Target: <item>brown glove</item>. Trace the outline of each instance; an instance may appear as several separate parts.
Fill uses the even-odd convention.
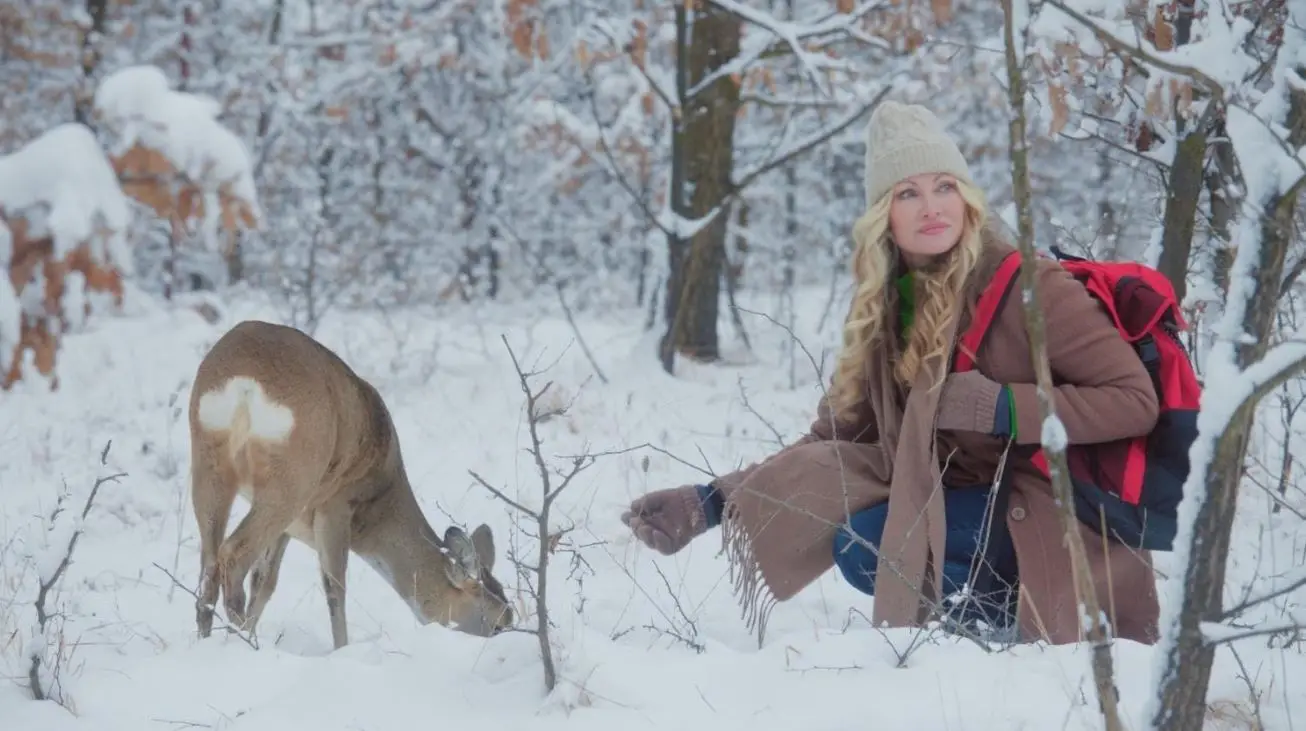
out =
[[[1001,385],[975,370],[949,374],[942,389],[938,405],[937,424],[938,429],[978,432],[984,434],[994,434],[995,420],[1003,392]]]
[[[686,546],[691,540],[707,531],[708,525],[698,488],[692,484],[680,487],[660,490],[649,493],[633,501],[621,518],[641,542],[665,555],[674,554]]]

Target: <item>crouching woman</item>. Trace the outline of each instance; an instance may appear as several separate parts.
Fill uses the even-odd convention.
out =
[[[703,484],[656,491],[634,501],[622,518],[640,540],[666,555],[720,524],[737,592],[750,624],[762,625],[775,602],[789,599],[835,565],[853,586],[874,597],[872,621],[889,626],[913,626],[948,615],[1009,628],[1019,640],[1064,643],[1082,640],[1071,562],[1050,483],[1027,456],[1040,439],[1042,423],[1020,297],[1006,297],[968,372],[949,372],[958,333],[964,331],[978,297],[1011,247],[988,223],[988,211],[956,144],[926,108],[885,102],[867,126],[867,210],[854,226],[854,290],[833,380],[807,435],[764,460]],[[1046,317],[1048,357],[1056,382],[1054,402],[1070,443],[1106,442],[1148,433],[1157,421],[1158,401],[1142,363],[1088,292],[1054,261],[1038,262],[1035,296]],[[1151,644],[1157,637],[1157,598],[1150,554],[1110,540],[1079,523],[1099,600],[1117,637]],[[996,480],[1006,472],[1012,487],[1002,515],[991,515]],[[1006,522],[1003,543],[987,541],[989,520]],[[985,596],[969,596],[977,582],[988,588]],[[953,598],[969,595],[958,611]]]

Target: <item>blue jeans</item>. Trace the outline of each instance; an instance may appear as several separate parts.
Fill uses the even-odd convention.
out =
[[[972,561],[981,544],[988,507],[990,485],[969,487],[950,487],[944,489],[947,528],[945,538],[942,597],[946,598],[966,587],[970,578]],[[833,540],[834,561],[844,577],[857,589],[868,595],[874,595],[877,564],[876,554],[861,541],[879,547],[888,514],[888,503],[884,502],[853,514],[848,524],[839,529]],[[991,591],[965,604],[958,621],[981,619],[995,627],[1007,627],[1014,618],[1016,595],[1014,588],[1016,577],[1014,548],[1009,538],[1000,545],[989,546],[990,558],[976,571],[991,570],[995,572]]]

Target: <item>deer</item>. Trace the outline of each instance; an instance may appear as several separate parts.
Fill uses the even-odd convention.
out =
[[[260,618],[276,586],[282,558],[291,537],[316,550],[335,649],[348,645],[345,608],[346,566],[353,553],[392,586],[422,624],[437,623],[475,636],[490,637],[513,626],[513,609],[493,571],[496,552],[492,530],[483,523],[469,533],[451,524],[440,537],[424,517],[407,475],[393,419],[378,390],[317,339],[293,327],[247,319],[228,329],[205,354],[195,372],[188,410],[191,445],[191,497],[200,540],[200,581],[196,596],[196,624],[200,638],[210,637],[220,590],[230,626],[253,637]],[[251,507],[231,535],[224,538],[234,500],[239,493]],[[250,587],[248,607],[244,585],[248,574]]]

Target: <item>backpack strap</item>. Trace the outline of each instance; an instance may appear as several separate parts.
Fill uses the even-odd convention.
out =
[[[980,346],[999,310],[1013,286],[1022,261],[1019,250],[1005,256],[988,284],[977,301],[974,319],[960,340],[953,369],[959,372],[968,370],[972,367]]]

